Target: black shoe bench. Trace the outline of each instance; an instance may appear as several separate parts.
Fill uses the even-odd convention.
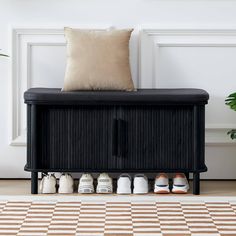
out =
[[[143,173],[174,172],[193,173],[193,194],[200,194],[200,172],[207,171],[204,154],[205,142],[205,109],[209,96],[206,91],[198,89],[139,89],[133,92],[113,91],[87,91],[63,92],[59,89],[41,88],[32,88],[25,92],[24,97],[27,108],[27,162],[24,170],[31,172],[31,190],[32,194],[38,193],[38,172],[134,172]]]

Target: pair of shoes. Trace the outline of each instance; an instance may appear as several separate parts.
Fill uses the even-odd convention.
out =
[[[189,186],[188,181],[185,175],[181,173],[178,173],[177,175],[176,173],[173,179],[172,193],[176,193],[181,194],[187,193],[189,189]],[[163,194],[170,193],[169,179],[167,175],[164,173],[160,173],[155,179],[154,192],[159,194]]]
[[[47,194],[53,194],[57,192],[56,190],[57,182],[56,178],[54,174],[46,174],[42,179],[39,187],[40,193]],[[68,174],[63,174],[60,176],[59,183],[58,193],[73,193],[74,182],[72,177]]]
[[[134,185],[133,192],[135,194],[144,194],[148,193],[148,181],[147,177],[143,174],[136,174],[134,178],[133,185]],[[117,182],[117,194],[131,194],[131,182],[132,180],[130,175],[125,173],[120,175]]]
[[[113,192],[113,188],[112,179],[107,173],[103,173],[101,174],[100,174],[97,180],[97,184],[96,191],[98,193],[111,193]],[[79,181],[78,192],[79,193],[94,193],[94,189],[93,178],[91,174],[86,173],[82,175]]]

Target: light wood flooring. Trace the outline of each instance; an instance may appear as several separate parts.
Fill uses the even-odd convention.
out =
[[[201,196],[236,196],[236,181],[208,181],[204,180],[206,181],[201,181]],[[28,180],[0,180],[0,195],[10,195],[14,196],[25,195],[31,195],[30,192],[30,181]],[[185,195],[190,196],[191,196],[191,190],[190,188],[190,193]],[[70,195],[79,195],[76,193],[72,194]],[[154,193],[149,193],[150,196]],[[166,195],[159,195],[161,197]],[[169,195],[173,195],[175,194],[171,194]]]

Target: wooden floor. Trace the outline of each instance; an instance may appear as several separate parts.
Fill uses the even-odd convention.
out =
[[[236,196],[236,181],[201,181],[201,196]],[[0,180],[0,195],[30,195],[30,181],[28,180]],[[191,196],[191,189],[190,192],[187,196]],[[70,195],[79,195],[75,193]],[[164,197],[166,195],[159,195]],[[150,195],[152,194],[151,192]],[[175,194],[170,194],[173,195]]]

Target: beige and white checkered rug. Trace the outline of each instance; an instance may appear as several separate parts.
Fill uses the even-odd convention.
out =
[[[236,203],[228,202],[205,202],[201,201],[197,202],[136,202],[114,202],[109,201],[105,202],[87,201],[66,202],[54,201],[0,201],[0,235],[28,235],[32,236],[51,235],[63,236],[72,235],[83,235],[128,236],[135,235],[139,236],[143,235],[164,236],[206,235],[210,236],[223,235],[236,235]]]

